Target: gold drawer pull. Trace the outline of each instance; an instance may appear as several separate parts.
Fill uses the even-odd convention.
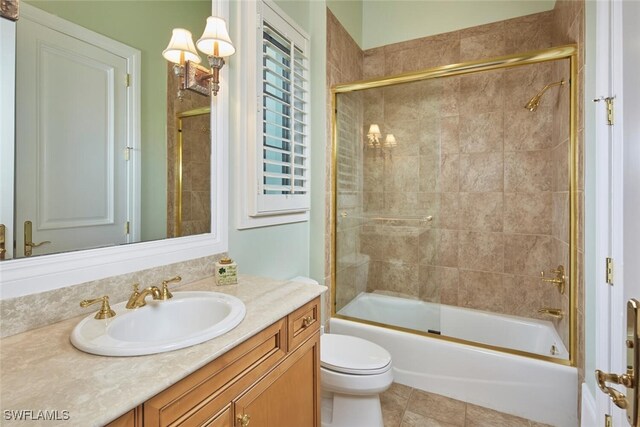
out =
[[[302,328],[306,328],[312,324],[313,320],[314,320],[312,316],[308,316],[304,318],[302,324]]]
[[[249,426],[250,421],[250,417],[248,414],[244,414],[242,415],[238,415],[237,419],[240,424],[241,427],[245,427]]]

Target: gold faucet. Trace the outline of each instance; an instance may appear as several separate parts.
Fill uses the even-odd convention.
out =
[[[162,299],[162,294],[159,288],[155,286],[148,287],[140,292],[138,290],[138,284],[133,284],[133,292],[128,301],[126,305],[126,309],[133,309],[145,306],[146,304],[145,298],[151,294],[154,300],[158,300]]]
[[[172,293],[170,292],[168,288],[168,284],[171,283],[179,282],[182,280],[181,276],[175,276],[175,277],[168,279],[162,281],[161,300],[165,300],[169,299],[173,297]]]
[[[111,318],[117,314],[111,309],[109,302],[109,297],[105,295],[99,298],[88,300],[84,300],[80,302],[80,307],[85,308],[89,306],[94,304],[101,303],[101,307],[99,311],[95,314],[95,319],[101,320]]]
[[[563,310],[554,308],[542,308],[538,310],[538,313],[547,315],[553,317],[557,319],[561,319],[565,316]]]
[[[564,295],[565,289],[566,279],[564,267],[560,264],[555,270],[551,270],[552,273],[555,274],[555,278],[551,279],[546,279],[544,271],[541,272],[541,281],[554,284],[557,286],[560,293]]]

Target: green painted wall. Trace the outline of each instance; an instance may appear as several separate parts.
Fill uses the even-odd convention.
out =
[[[142,92],[141,115],[142,151],[142,210],[142,241],[166,238],[167,161],[166,146],[166,84],[167,62],[161,54],[170,40],[172,28],[179,27],[189,29],[197,40],[203,30],[207,18],[211,12],[211,0],[139,1],[72,1],[63,0],[59,1],[28,1],[32,5],[123,43],[138,49],[142,52]]]
[[[585,305],[584,310],[585,322],[585,380],[592,394],[596,394],[596,386],[595,377],[591,373],[595,371],[596,341],[595,343],[596,327],[595,317],[596,309],[595,293],[596,279],[595,234],[596,227],[595,218],[595,124],[598,119],[596,105],[591,101],[597,97],[595,89],[596,25],[596,2],[588,1],[585,4],[585,63],[584,102],[585,128],[584,132],[585,144],[585,255],[584,263],[585,269]]]
[[[311,42],[310,51],[311,83],[311,194],[311,220],[306,222],[241,230],[237,230],[237,196],[234,191],[237,187],[236,175],[232,168],[229,176],[231,193],[229,204],[229,253],[237,261],[241,272],[285,279],[300,275],[311,276],[322,282],[324,266],[316,262],[315,257],[324,260],[324,172],[325,122],[324,115],[325,97],[326,18],[325,1],[296,1],[286,0],[275,2],[301,29],[309,34]],[[238,141],[234,125],[230,129],[230,164],[234,165],[245,160],[238,158],[236,147]],[[234,123],[243,119],[238,112],[239,110],[232,95],[230,110],[230,122]],[[236,16],[238,3],[231,1],[231,17]],[[230,22],[231,33],[237,30],[237,24]],[[231,87],[242,84],[231,80]],[[230,67],[235,67],[232,57],[229,62]],[[251,70],[247,70],[246,78],[252,78],[250,74]]]
[[[488,1],[480,0],[458,1],[410,1],[405,0],[387,1],[368,0],[363,2],[362,35],[362,48],[366,49],[427,36],[443,33],[553,9],[556,0],[534,0]]]
[[[327,0],[327,6],[347,31],[361,48],[363,45],[362,41],[363,33],[363,0]]]

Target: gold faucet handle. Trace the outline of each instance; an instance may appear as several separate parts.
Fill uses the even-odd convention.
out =
[[[162,281],[161,300],[165,300],[169,299],[173,297],[172,293],[169,291],[168,287],[169,283],[176,283],[181,281],[182,280],[181,276],[175,276],[175,277],[165,280]]]
[[[99,320],[111,318],[117,314],[111,309],[109,302],[109,297],[105,295],[99,298],[88,300],[84,300],[80,302],[80,307],[85,308],[93,304],[102,303],[100,310],[96,313],[95,318]]]

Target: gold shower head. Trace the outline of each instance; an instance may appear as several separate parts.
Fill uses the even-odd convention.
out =
[[[559,85],[564,85],[566,80],[562,79],[561,81],[553,83],[548,84],[538,93],[527,102],[527,104],[523,107],[532,112],[536,111],[540,103],[541,98],[544,93],[551,87]]]

